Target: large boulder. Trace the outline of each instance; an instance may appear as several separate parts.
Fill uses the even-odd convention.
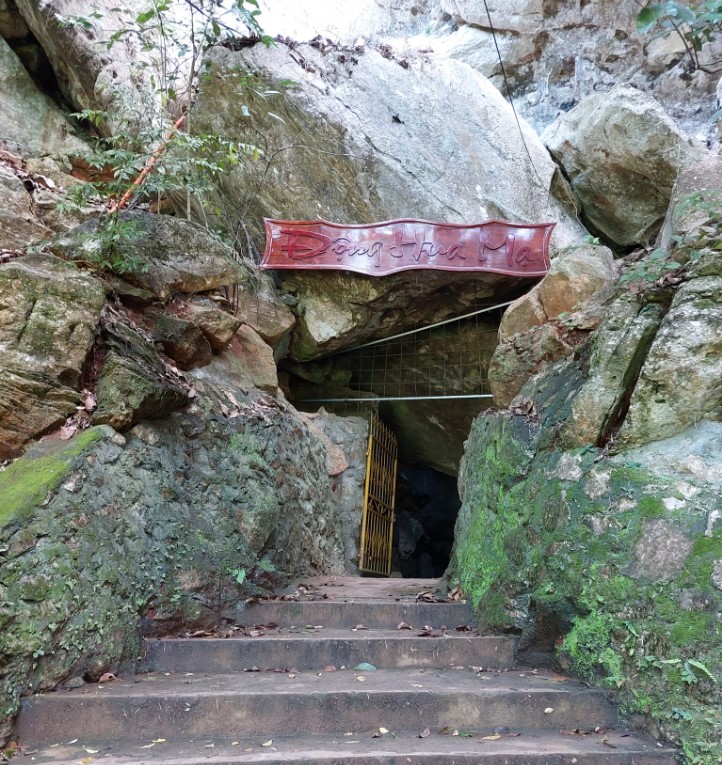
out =
[[[507,407],[523,387],[528,379],[553,363],[572,354],[577,346],[600,324],[604,315],[605,301],[612,296],[608,293],[616,281],[618,271],[611,253],[606,247],[588,244],[569,248],[558,255],[547,275],[527,293],[519,298],[507,308],[499,326],[499,343],[489,364],[489,381],[495,404],[500,407]]]
[[[628,246],[648,241],[656,235],[664,219],[677,175],[692,150],[674,123],[654,99],[638,90],[625,86],[618,86],[609,93],[591,96],[560,118],[543,133],[543,140],[562,167],[582,205],[583,214],[594,229],[619,246]]]
[[[132,40],[132,34],[138,29],[134,24],[135,17],[147,9],[141,0],[131,0],[120,7],[109,0],[97,0],[91,12],[82,0],[51,0],[45,3],[34,0],[15,0],[21,16],[49,59],[61,90],[67,101],[80,109],[109,109],[112,122],[135,113],[136,119],[141,118],[148,122],[158,115],[160,108],[160,95],[152,84],[153,77],[160,74],[158,63],[143,50],[143,44]],[[121,30],[130,30],[131,36],[126,44],[117,43],[110,49],[108,43],[111,34]]]
[[[175,293],[194,293],[208,291],[257,278],[252,265],[246,261],[236,259],[234,251],[200,227],[178,218],[141,211],[119,213],[117,221],[98,218],[81,225],[55,239],[50,246],[52,251],[70,260],[100,264],[111,257],[125,280],[150,292],[165,303]],[[109,234],[115,238],[111,246],[108,242]]]
[[[340,222],[359,223],[409,217],[456,222],[473,222],[495,217],[519,221],[558,221],[552,241],[554,249],[580,242],[584,232],[573,216],[566,213],[550,191],[556,168],[536,136],[523,122],[519,128],[508,104],[487,80],[462,63],[447,60],[438,62],[425,53],[398,59],[386,49],[357,52],[311,45],[288,47],[282,44],[269,49],[257,45],[239,52],[222,49],[213,52],[211,74],[204,84],[193,117],[195,128],[254,144],[260,131],[264,136],[264,156],[256,163],[244,163],[222,179],[218,200],[224,213],[222,222],[233,230],[244,227],[262,244],[261,217],[303,220],[321,218]],[[408,273],[380,280],[354,275],[324,273],[278,275],[299,319],[291,351],[297,359],[306,359],[402,328],[409,320],[410,306],[425,310],[433,304],[431,320],[454,314],[456,300],[474,301],[478,297],[500,298],[510,293],[510,280],[491,275]],[[248,90],[245,72],[251,70],[270,91],[291,77],[297,86],[282,97],[258,96]],[[253,115],[252,123],[238,113],[237,104],[242,97]],[[445,130],[437,130],[442,114]]]
[[[40,92],[17,56],[4,39],[0,38],[0,71],[4,75],[0,79],[0,147],[25,158],[46,156],[63,157],[83,154],[90,149],[85,142],[74,136],[74,130],[69,120],[51,99]]]
[[[616,281],[617,271],[611,251],[605,247],[589,244],[585,244],[567,249],[558,254],[546,276],[530,290],[511,304],[506,310],[499,327],[499,338],[503,343],[515,335],[531,328],[575,311],[595,293]]]
[[[0,374],[0,460],[16,456],[25,442],[61,424],[80,404],[78,389],[81,373],[94,339],[105,296],[101,284],[92,276],[53,256],[35,253],[0,265]]]

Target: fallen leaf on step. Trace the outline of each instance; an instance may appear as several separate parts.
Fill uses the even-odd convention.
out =
[[[100,750],[87,747],[83,747],[86,752],[90,754],[94,754],[99,752]]]
[[[153,743],[149,743],[151,744],[141,746],[140,748],[147,749],[151,748],[156,745]]]
[[[166,742],[166,739],[162,738],[158,738],[158,739],[153,740],[153,743],[162,743]]]
[[[355,679],[360,682],[365,682],[365,679],[367,679],[363,676],[359,676]]]
[[[611,748],[615,748],[616,750],[616,746],[610,743],[607,737],[606,736],[602,739],[601,743],[606,746]]]
[[[273,740],[271,739],[261,744],[262,747],[268,747],[272,746],[273,742]]]
[[[112,673],[109,672],[104,674],[100,677],[98,682],[101,683],[106,683],[111,682],[117,679],[117,677]]]
[[[550,707],[546,707],[544,711],[545,714],[552,714],[554,711],[554,709]]]
[[[493,734],[486,736],[482,737],[483,740],[496,740],[500,738],[501,738],[501,734]]]
[[[365,625],[361,624],[357,624],[355,628],[352,628],[352,631],[366,630],[368,629]]]
[[[420,733],[418,737],[421,738],[425,738],[429,736],[430,734],[430,729],[427,727]]]
[[[411,630],[412,626],[407,623],[403,621],[397,625],[397,630]]]
[[[93,759],[92,755],[91,757],[86,757],[79,762],[83,764],[81,765],[85,765],[93,760]]]

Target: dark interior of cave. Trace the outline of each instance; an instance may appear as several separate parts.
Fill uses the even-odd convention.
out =
[[[460,505],[456,478],[442,473],[422,462],[407,466],[400,466],[397,483],[392,570],[404,577],[434,578],[442,576],[449,562],[453,544],[455,523]]]

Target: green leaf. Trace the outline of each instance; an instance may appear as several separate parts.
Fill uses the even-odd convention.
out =
[[[235,579],[238,584],[241,585],[244,583],[246,576],[246,572],[244,568],[241,568],[233,572],[235,575]]]
[[[137,24],[141,25],[146,23],[152,18],[156,15],[156,10],[157,9],[153,8],[139,14],[138,15],[135,20]]]
[[[685,5],[680,3],[674,3],[674,15],[679,19],[689,24],[694,23],[697,18],[695,12]]]
[[[697,660],[689,658],[686,663],[692,667],[699,670],[711,680],[716,683],[717,682],[716,678],[708,668],[701,662]]]
[[[641,10],[637,16],[636,23],[636,29],[639,34],[644,34],[650,30],[661,18],[669,14],[667,6],[662,4],[655,4]]]

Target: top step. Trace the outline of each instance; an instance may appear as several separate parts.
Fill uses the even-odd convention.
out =
[[[437,629],[443,626],[453,629],[461,625],[470,625],[474,622],[469,604],[462,603],[390,602],[365,600],[354,602],[320,601],[265,601],[249,606],[236,614],[236,623],[248,626],[274,623],[281,627],[322,626],[328,628],[341,628],[396,629],[401,622],[405,622],[415,629],[421,629],[427,626]]]
[[[436,629],[445,626],[451,629],[461,625],[473,625],[473,616],[470,606],[464,602],[434,601],[439,579],[409,579],[346,577],[329,576],[309,578],[296,583],[286,591],[285,599],[258,602],[247,606],[236,613],[236,623],[246,626],[274,623],[281,627],[323,626],[329,628],[344,628],[395,629],[402,621],[418,630],[428,626]]]

